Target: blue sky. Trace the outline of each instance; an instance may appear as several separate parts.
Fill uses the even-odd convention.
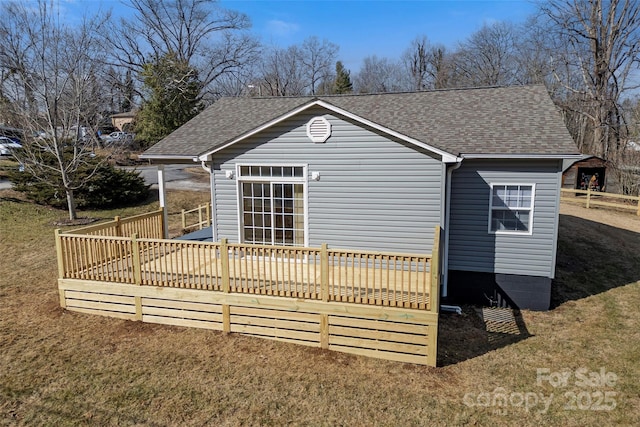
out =
[[[452,48],[486,23],[501,21],[521,23],[536,10],[532,0],[415,0],[411,1],[373,0],[307,0],[270,1],[262,0],[220,0],[220,6],[248,14],[252,22],[252,32],[260,37],[264,44],[282,47],[300,43],[307,37],[314,36],[331,41],[340,47],[339,56],[347,68],[356,72],[365,57],[373,55],[397,59],[415,37],[425,34],[432,43],[440,43]],[[62,11],[76,17],[87,11],[90,15],[100,10],[112,9],[116,17],[126,14],[128,9],[118,0],[60,0]]]
[[[412,1],[363,1],[353,0],[333,1],[329,0],[287,1],[224,0],[220,3],[225,7],[246,13],[252,20],[254,33],[258,34],[264,43],[283,47],[300,42],[311,35],[331,41],[340,47],[339,56],[349,69],[358,69],[363,58],[374,54],[380,57],[398,58],[414,38],[425,34],[432,43],[440,43],[452,48],[486,23],[499,21],[522,22],[535,11],[535,5],[530,1],[519,0],[507,1],[416,0]]]

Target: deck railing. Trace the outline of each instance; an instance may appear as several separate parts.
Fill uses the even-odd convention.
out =
[[[79,230],[67,233],[56,232],[59,274],[63,278],[166,287],[212,290],[230,293],[256,294],[316,300],[349,302],[372,305],[423,309],[437,311],[440,278],[439,261],[439,245],[440,227],[436,229],[432,255],[401,254],[335,249],[329,249],[325,243],[319,248],[288,247],[229,243],[224,239],[219,243],[140,238],[135,233],[131,238],[106,236],[98,234],[117,229],[113,223],[103,229],[88,227],[82,229],[99,235],[78,234]],[[121,230],[125,220],[120,220]],[[147,233],[153,231],[142,227]]]
[[[211,226],[211,205],[207,203],[199,206],[193,209],[181,211],[181,224],[183,230],[189,230],[202,229]],[[193,219],[194,217],[197,218],[197,221]],[[189,222],[194,221],[196,222]]]
[[[134,249],[135,239],[119,237],[110,237],[98,235],[88,235],[62,234],[57,231],[58,262],[59,270],[61,270],[60,278],[69,278],[121,283],[135,283],[134,272]]]
[[[65,232],[65,234],[118,237],[136,235],[142,238],[162,238],[164,234],[163,209],[161,208],[155,211],[126,218],[121,218],[117,215],[113,220],[79,228]]]
[[[561,200],[563,201],[584,204],[587,209],[593,206],[611,207],[621,209],[627,209],[634,210],[639,217],[640,215],[640,196],[631,196],[613,193],[600,192],[589,189],[585,190],[573,189],[569,189],[561,188]],[[624,203],[624,200],[627,200],[636,203]],[[582,197],[577,197],[577,195],[582,195]],[[612,199],[620,202],[611,201]]]

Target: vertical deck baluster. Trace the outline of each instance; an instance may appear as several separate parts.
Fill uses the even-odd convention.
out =
[[[169,278],[169,265],[170,259],[168,258],[172,255],[167,251],[166,243],[162,241],[159,245],[161,253],[161,257],[160,262],[162,272],[160,278],[164,282],[163,286],[173,287],[174,285],[173,281]]]
[[[283,253],[283,257],[287,256],[282,260],[286,259],[287,269],[287,274],[286,278],[283,270],[283,281],[286,285],[285,289],[286,291],[285,295],[288,296],[296,295],[295,291],[292,288],[291,262],[291,254],[292,256],[291,250],[287,249],[285,253]],[[283,266],[284,269],[284,263]]]
[[[74,254],[74,258],[78,259],[80,263],[77,277],[90,279],[92,277],[91,272],[92,272],[91,265],[91,243],[81,237],[74,236],[72,240],[69,242],[72,246],[72,250]],[[83,260],[84,258],[84,265],[82,265]]]
[[[275,295],[275,292],[273,288],[273,264],[271,260],[273,255],[271,249],[264,249],[263,252],[266,260],[268,258],[267,264],[269,269],[269,274],[265,276],[266,286],[269,291],[268,292],[269,295]],[[277,287],[276,290],[277,292]]]
[[[96,240],[96,257],[95,255],[96,261],[97,275],[99,279],[99,280],[104,281],[103,258],[104,258],[103,247],[103,242],[101,239],[97,239],[99,240]]]
[[[427,263],[428,259],[426,258],[427,257],[423,258],[423,277],[422,281],[423,285],[422,298],[422,303],[420,307],[420,308],[425,309],[426,309],[426,298],[428,291],[428,282]]]
[[[281,296],[282,296],[282,288],[280,287],[279,278],[279,265],[278,258],[279,250],[277,249],[273,251],[272,262],[275,271],[275,275],[273,283],[275,284],[276,295]]]
[[[114,245],[114,238],[109,238],[105,240],[105,250],[107,251],[107,255],[105,259],[105,263],[104,263],[106,275],[108,281],[113,281],[113,261],[116,255],[113,253]]]
[[[75,252],[73,251],[73,247],[72,242],[77,238],[75,237],[59,236],[62,255],[61,263],[60,267],[62,267],[62,277],[66,277],[77,278],[81,269],[75,266],[78,262]]]

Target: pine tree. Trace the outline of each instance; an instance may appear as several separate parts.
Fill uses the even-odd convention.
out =
[[[175,54],[169,53],[152,62],[145,64],[142,74],[144,89],[148,93],[148,98],[142,105],[136,119],[136,127],[137,139],[147,145],[153,144],[163,138],[196,115],[203,109],[199,97],[202,86],[196,70],[184,61],[179,60]]]
[[[352,83],[350,77],[350,71],[345,69],[341,61],[337,61],[336,66],[336,77],[334,85],[334,93],[338,94],[342,94],[351,93],[353,89]]]

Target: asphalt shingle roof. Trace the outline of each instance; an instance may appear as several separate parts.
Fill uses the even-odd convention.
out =
[[[459,89],[406,93],[306,97],[228,98],[221,99],[145,152],[145,157],[174,157],[196,156],[215,149],[257,128],[318,99],[389,129],[453,155],[550,155],[577,154],[578,150],[567,130],[560,114],[543,85],[487,88]]]

